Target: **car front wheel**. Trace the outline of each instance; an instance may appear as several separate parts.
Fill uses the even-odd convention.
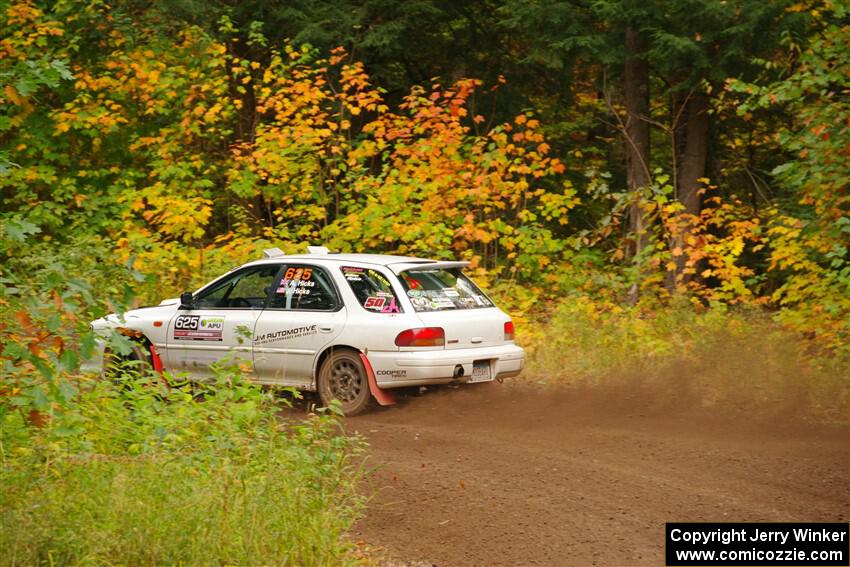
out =
[[[323,405],[327,407],[333,399],[338,401],[344,414],[348,416],[357,415],[367,408],[371,400],[367,374],[359,353],[349,350],[340,350],[331,353],[323,363],[319,373],[318,382],[319,395]]]
[[[128,371],[134,374],[140,375],[144,375],[153,370],[152,357],[149,347],[139,342],[134,342],[132,346],[132,351],[124,356],[109,349],[104,352],[104,362],[102,375],[106,378],[115,380]]]

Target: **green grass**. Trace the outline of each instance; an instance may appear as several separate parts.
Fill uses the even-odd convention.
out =
[[[6,411],[2,418],[2,467],[0,479],[0,565],[159,565],[163,564],[342,565],[355,563],[352,545],[344,535],[364,507],[355,487],[362,475],[357,456],[364,446],[360,440],[339,434],[339,424],[334,416],[313,416],[305,421],[284,423],[278,415],[279,406],[268,394],[230,374],[222,378],[220,385],[207,387],[203,402],[193,398],[187,387],[167,391],[142,379],[124,391],[105,382],[80,384],[80,391],[70,409],[57,409],[44,428],[32,428],[21,411]]]

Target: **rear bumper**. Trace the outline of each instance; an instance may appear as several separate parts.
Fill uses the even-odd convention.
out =
[[[374,369],[378,386],[382,388],[389,388],[457,382],[468,382],[472,374],[474,361],[489,361],[491,368],[491,375],[497,379],[518,375],[524,367],[525,358],[524,349],[514,344],[506,344],[498,346],[450,350],[437,350],[417,352],[368,352],[368,358]],[[455,376],[457,366],[463,367],[463,375],[459,377]]]

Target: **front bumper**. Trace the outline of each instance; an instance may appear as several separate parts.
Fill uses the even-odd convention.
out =
[[[524,367],[525,355],[521,347],[510,343],[505,345],[467,349],[389,352],[370,351],[367,356],[374,369],[378,386],[382,388],[389,388],[471,381],[474,361],[489,361],[493,378],[498,379],[518,375]],[[463,375],[459,377],[454,374],[458,366],[463,367]]]

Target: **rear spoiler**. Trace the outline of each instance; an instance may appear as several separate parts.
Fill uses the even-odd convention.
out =
[[[437,261],[435,262],[407,262],[388,265],[388,268],[397,275],[404,271],[422,271],[444,269],[465,268],[471,263],[467,261]]]

